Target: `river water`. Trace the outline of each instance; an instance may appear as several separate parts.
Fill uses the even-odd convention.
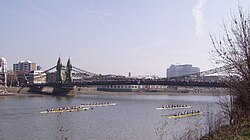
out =
[[[206,121],[206,115],[201,115],[195,117],[191,117],[180,119],[168,119],[165,115],[175,114],[176,110],[156,110],[156,107],[159,107],[164,104],[184,104],[191,105],[193,109],[201,110],[206,114],[207,110],[213,113],[220,111],[214,96],[200,96],[196,95],[190,96],[147,95],[86,95],[78,94],[74,97],[63,97],[43,95],[33,96],[31,93],[30,96],[16,96],[0,97],[0,140],[40,140],[44,139],[51,140],[59,140],[63,139],[76,140],[147,140],[170,139],[177,139],[182,136],[185,131],[192,128],[204,130],[204,124]],[[79,105],[85,103],[92,103],[95,102],[115,102],[117,106],[97,107],[92,110],[74,112],[62,113],[40,114],[40,112],[52,107],[62,107]]]

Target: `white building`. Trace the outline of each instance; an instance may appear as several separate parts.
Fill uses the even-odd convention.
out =
[[[5,58],[3,57],[1,58],[0,59],[0,83],[4,85],[8,84],[7,83],[7,62]]]
[[[0,72],[2,73],[6,73],[7,71],[7,62],[5,58],[3,57],[1,58],[0,59]]]
[[[187,64],[185,65],[171,65],[167,70],[167,75],[166,73],[167,78],[175,77],[180,76],[192,74],[201,72],[200,71],[200,68],[196,67],[191,66],[193,65]]]
[[[46,83],[46,73],[43,72],[45,71],[31,71],[29,74],[29,83],[31,84],[35,84]]]

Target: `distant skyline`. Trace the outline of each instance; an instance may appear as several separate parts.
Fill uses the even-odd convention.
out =
[[[42,0],[38,1],[30,0],[1,0],[0,5],[0,57],[4,57],[7,59],[8,69],[12,69],[12,65],[22,60],[30,60],[41,66],[45,70],[55,65],[59,56],[65,65],[68,58],[70,58],[73,65],[88,71],[100,74],[111,74],[128,75],[129,71],[133,75],[154,75],[165,77],[167,68],[172,64],[191,64],[195,67],[199,67],[202,71],[214,68],[209,52],[213,48],[209,36],[211,34],[219,35],[223,33],[221,27],[223,18],[229,25],[231,13],[237,13],[238,3],[244,8],[245,12],[249,11],[250,5],[250,0],[182,0],[173,1],[159,0],[125,0],[121,1],[113,0]]]

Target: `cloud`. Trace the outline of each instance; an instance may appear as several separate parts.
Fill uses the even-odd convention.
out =
[[[192,10],[192,13],[196,23],[195,28],[195,34],[197,38],[201,38],[204,34],[205,36],[205,31],[203,25],[204,27],[205,22],[203,13],[203,9],[205,5],[206,1],[207,0],[198,0],[198,1],[195,6]]]

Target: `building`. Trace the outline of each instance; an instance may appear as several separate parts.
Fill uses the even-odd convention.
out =
[[[86,74],[78,73],[72,73],[72,82],[77,83],[83,82],[84,80],[84,76],[85,78]]]
[[[29,83],[32,84],[37,84],[46,83],[46,73],[43,72],[45,71],[41,71],[37,70],[35,71],[31,71],[29,74]]]
[[[99,87],[98,85],[97,90],[102,91],[118,92],[138,92],[140,90],[140,86],[138,85],[102,85],[100,86]]]
[[[101,85],[97,87],[97,90],[101,91],[116,92],[137,92],[141,91],[148,92],[154,92],[165,91],[167,88],[167,86],[157,85]]]
[[[24,72],[28,72],[37,70],[37,66],[36,63],[34,63],[30,61],[21,61],[17,64],[13,64],[13,71],[17,73],[19,72],[23,73]]]
[[[42,70],[42,67],[41,66],[37,66],[37,70]]]
[[[47,83],[51,83],[56,81],[56,72],[51,72],[53,73],[47,73],[46,76],[46,81]]]
[[[165,91],[167,88],[167,86],[163,85],[141,85],[141,90],[147,92],[154,92]]]
[[[8,70],[7,73],[7,86],[13,87],[11,86],[18,86],[19,85],[18,81],[17,76],[12,70]]]
[[[36,71],[37,69],[37,64],[30,61],[20,61],[19,63],[15,64],[13,64],[13,70],[14,74],[16,74],[18,81],[19,85],[23,85],[27,84],[30,80],[29,79],[29,75],[31,71]]]
[[[3,57],[1,58],[0,59],[0,84],[6,86],[7,82],[7,62],[5,58]]]
[[[166,73],[167,78],[175,77],[180,76],[192,74],[201,72],[200,71],[200,68],[196,67],[194,67],[190,64],[186,64],[184,65],[171,65],[167,70],[167,75]]]

